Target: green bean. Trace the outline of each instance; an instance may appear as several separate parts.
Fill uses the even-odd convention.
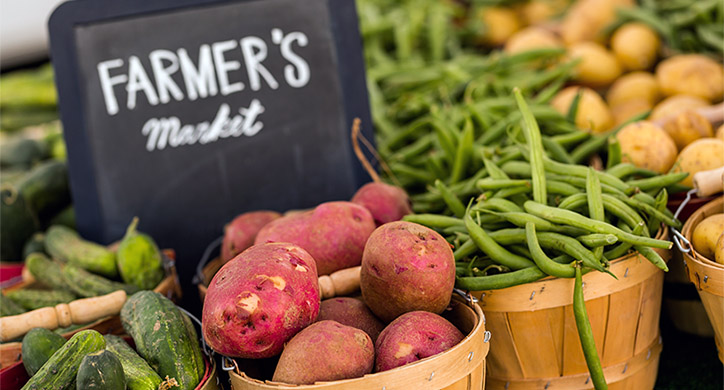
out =
[[[405,175],[424,182],[433,182],[435,178],[432,174],[425,170],[410,167],[404,164],[396,163],[390,163],[390,169],[398,175]]]
[[[542,142],[551,159],[565,163],[574,164],[573,160],[563,147],[548,137],[542,137]]]
[[[551,276],[566,278],[570,278],[575,276],[575,269],[569,265],[558,264],[549,258],[540,247],[536,234],[536,225],[532,222],[528,222],[525,226],[527,244],[532,258],[540,270]]]
[[[627,254],[629,250],[633,245],[629,243],[622,242],[610,250],[604,252],[604,257],[608,259],[616,259],[623,256]],[[619,226],[622,230],[630,232],[635,235],[640,235],[643,233],[644,225],[643,223],[634,227],[632,232],[629,227],[623,223],[619,222]]]
[[[608,137],[616,134],[620,129],[629,124],[647,118],[649,114],[648,111],[634,116],[607,133],[594,135],[588,140],[577,147],[571,152],[571,157],[575,163],[580,163],[594,153],[603,148],[606,144]]]
[[[464,125],[462,135],[458,146],[453,165],[450,179],[450,183],[453,184],[458,182],[462,179],[469,164],[470,159],[473,153],[472,150],[474,139],[474,133],[472,121],[468,118],[467,118]]]
[[[494,163],[490,160],[486,158],[483,158],[484,165],[486,169],[489,174],[490,178],[495,179],[509,179],[508,175],[499,167]]]
[[[531,177],[531,166],[527,162],[514,160],[506,162],[501,166],[501,170],[508,175],[515,176],[527,177]]]
[[[659,175],[656,172],[641,168],[637,167],[630,163],[622,163],[607,169],[607,173],[620,179],[632,175],[637,175],[647,177],[653,177]]]
[[[528,200],[524,205],[526,211],[555,223],[570,225],[598,233],[613,234],[621,241],[625,242],[629,242],[635,245],[644,245],[657,248],[666,249],[670,249],[673,244],[669,241],[659,240],[646,237],[642,237],[627,233],[605,222],[593,220],[571,211],[552,207]]]
[[[636,180],[631,180],[626,182],[630,187],[629,191],[636,189],[642,191],[646,191],[663,188],[678,183],[689,175],[687,172],[680,172],[678,173],[672,173],[655,177]],[[628,195],[634,192],[629,192]]]
[[[605,214],[600,182],[593,169],[594,168],[588,167],[588,174],[586,180],[586,191],[589,214],[589,217],[593,220],[605,222]],[[603,251],[603,246],[597,246],[593,249],[593,253],[596,258],[601,258]]]
[[[622,155],[621,146],[619,141],[617,137],[610,137],[608,140],[608,150],[607,163],[606,167],[609,169],[621,163]]]
[[[564,147],[577,144],[589,138],[590,138],[590,133],[583,131],[578,130],[565,134],[551,136],[550,139],[555,142]]]
[[[632,198],[639,201],[649,205],[654,206],[656,202],[655,198],[647,193],[643,192],[638,192],[632,196]],[[671,217],[672,216],[673,216],[668,210],[664,210],[669,213],[667,215]]]
[[[554,180],[547,180],[546,185],[548,192],[562,195],[569,196],[580,192],[580,190],[573,186],[567,183]]]
[[[567,112],[566,116],[566,120],[571,123],[576,123],[576,119],[578,111],[580,101],[583,93],[583,89],[579,88],[576,93]]]
[[[482,208],[492,210],[496,210],[502,212],[523,212],[523,209],[514,203],[506,199],[498,198],[492,198],[481,202],[477,204],[474,208]]]
[[[611,234],[606,234],[595,233],[579,236],[575,238],[586,246],[590,248],[596,248],[614,244],[618,242],[618,238]]]
[[[668,268],[665,261],[661,257],[658,253],[649,247],[640,245],[634,245],[634,249],[640,253],[648,260],[654,265],[665,272],[668,272]]]
[[[433,138],[432,134],[428,134],[419,138],[413,143],[409,145],[398,150],[392,155],[391,160],[395,160],[406,161],[413,157],[420,155],[426,151],[432,146],[433,142]]]
[[[500,190],[493,195],[494,198],[508,198],[518,194],[522,194],[527,193],[531,191],[531,186],[518,186],[516,187],[505,188]]]
[[[592,381],[596,390],[603,390],[608,388],[606,382],[598,355],[592,330],[586,309],[583,291],[582,275],[580,266],[575,266],[575,277],[573,301],[573,308],[574,316],[582,348]]]
[[[503,189],[506,188],[520,186],[525,186],[530,187],[532,183],[528,180],[499,179],[486,178],[484,179],[480,179],[476,184],[477,188],[483,190]]]
[[[500,289],[528,283],[534,282],[548,276],[536,266],[529,267],[514,271],[500,274],[477,277],[456,277],[456,286],[461,289],[471,291],[482,291],[487,290]]]
[[[669,216],[666,212],[657,209],[653,206],[643,202],[635,198],[631,198],[623,196],[617,196],[615,197],[632,207],[636,208],[643,211],[649,215],[650,217],[655,218],[663,222],[669,226],[679,229],[681,228],[682,224],[679,220]]]
[[[604,208],[627,224],[629,226],[633,228],[639,225],[644,225],[644,221],[640,214],[623,202],[614,196],[607,194],[603,194],[602,197],[604,204]],[[643,229],[647,236],[649,235],[647,229]]]
[[[561,201],[558,205],[559,208],[569,210],[573,210],[577,209],[582,206],[587,206],[587,199],[586,194],[582,193],[576,193],[578,194],[573,194],[567,197]]]
[[[567,176],[575,176],[585,178],[588,173],[588,167],[584,166],[559,163],[549,159],[544,161],[546,170],[555,174]],[[599,179],[602,185],[606,184],[620,191],[624,191],[629,187],[625,183],[618,178],[601,171],[595,171],[595,174]]]
[[[511,245],[507,247],[511,252],[517,254],[526,258],[532,259],[532,256],[530,252],[527,247],[528,246],[520,245]]]
[[[471,255],[477,251],[478,251],[478,247],[472,240],[468,240],[458,247],[453,253],[455,261],[458,261],[466,257]]]
[[[522,212],[490,212],[495,215],[499,216],[514,225],[524,228],[529,221],[535,224],[537,230],[544,231],[550,231],[570,235],[578,235],[585,234],[585,231],[568,226],[561,226],[553,224],[546,220],[530,214]],[[483,211],[487,213],[491,211]]]
[[[435,180],[435,186],[438,190],[442,196],[443,200],[447,206],[453,213],[456,217],[461,218],[465,215],[465,207],[458,197],[449,190],[447,186],[440,180]]]
[[[538,202],[545,203],[547,199],[546,179],[545,177],[543,149],[541,138],[540,130],[534,116],[522,95],[520,89],[514,88],[513,92],[515,96],[518,107],[522,115],[524,134],[529,149],[532,178],[532,183],[533,199]]]
[[[482,251],[495,261],[512,269],[516,270],[533,266],[535,264],[527,259],[509,252],[488,236],[484,229],[475,223],[469,213],[464,216],[465,225],[470,235],[471,239],[478,247]]]
[[[431,120],[432,127],[437,137],[439,143],[446,156],[449,161],[453,161],[456,151],[454,136],[449,130],[446,125],[442,123],[442,121],[438,119]]]
[[[456,226],[464,226],[464,221],[458,218],[433,214],[409,214],[404,216],[402,220],[419,224],[432,228],[438,229],[442,229],[451,227]]]

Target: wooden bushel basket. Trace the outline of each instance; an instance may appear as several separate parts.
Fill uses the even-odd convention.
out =
[[[720,361],[724,362],[724,266],[708,259],[700,254],[692,247],[690,252],[684,254],[686,270],[689,278],[696,287],[713,328]],[[724,212],[724,196],[711,201],[691,215],[684,225],[682,231],[685,238],[691,242],[693,231],[698,224],[707,217],[711,215]]]
[[[166,276],[153,291],[158,292],[172,300],[175,301],[181,298],[182,294],[178,277],[175,266],[175,251],[166,249],[168,250],[163,250],[164,258],[164,264],[166,271]],[[114,334],[119,335],[124,333],[119,315],[115,315],[99,319],[87,325],[62,334],[67,339],[76,333],[83,330],[92,329],[96,330],[103,334]],[[4,370],[13,364],[21,360],[21,342],[0,343],[0,370]],[[33,287],[33,283],[22,282],[3,290],[7,291],[29,287]]]
[[[348,390],[422,390],[426,389],[463,390],[483,390],[485,386],[485,361],[489,348],[488,340],[490,333],[485,330],[485,319],[482,311],[478,305],[466,303],[464,299],[454,296],[451,304],[452,310],[443,314],[449,320],[459,328],[467,336],[453,348],[434,356],[390,370],[366,375],[362,377],[338,381],[320,382],[310,385],[292,385],[276,382],[253,379],[242,370],[252,371],[256,367],[234,367],[230,373],[231,389],[236,390],[310,390],[325,389]],[[244,364],[253,363],[253,360],[244,360]]]
[[[489,390],[568,389],[572,390],[593,388],[581,347],[572,309],[574,279],[548,278],[540,281],[498,290],[473,292],[479,299],[487,319],[486,326],[493,335],[491,351],[488,357],[487,378],[486,384]],[[610,389],[653,389],[656,379],[661,348],[659,324],[664,273],[638,253],[632,253],[611,262],[611,271],[617,276],[618,281],[605,273],[593,272],[583,276],[585,301],[603,370]],[[670,257],[670,251],[656,250],[667,261]],[[667,230],[663,228],[656,238],[667,238]]]

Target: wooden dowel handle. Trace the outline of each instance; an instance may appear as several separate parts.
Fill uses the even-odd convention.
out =
[[[724,190],[724,166],[712,170],[697,172],[693,177],[693,183],[699,197],[706,197],[715,194]]]
[[[65,327],[75,324],[83,324],[94,321],[107,316],[118,314],[126,300],[126,293],[122,289],[109,294],[97,297],[79,299],[67,304],[60,304],[53,307],[47,307],[38,309],[22,314],[0,318],[0,341],[4,342],[22,336],[35,327],[40,327],[52,330],[61,327]]]
[[[349,268],[337,271],[329,275],[325,275],[318,277],[321,297],[323,299],[339,296],[349,295],[360,289],[360,278],[361,266]]]

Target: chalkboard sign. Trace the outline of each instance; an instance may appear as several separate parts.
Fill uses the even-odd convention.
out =
[[[154,236],[160,245],[178,250],[182,279],[188,279],[205,246],[222,233],[223,225],[240,212],[258,209],[284,210],[311,207],[323,201],[348,199],[367,178],[352,152],[349,133],[354,116],[362,118],[368,138],[372,140],[360,37],[354,0],[262,0],[240,1],[198,0],[128,0],[120,1],[78,0],[60,4],[49,20],[52,61],[55,67],[78,229],[85,237],[105,243],[119,239],[133,216],[140,216],[140,229]]]

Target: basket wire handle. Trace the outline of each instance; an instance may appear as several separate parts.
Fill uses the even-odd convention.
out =
[[[204,252],[202,257],[196,269],[196,273],[193,278],[192,283],[196,284],[203,283],[204,279],[203,269],[209,261],[217,249],[217,248],[221,246],[223,240],[223,236],[216,238],[212,243],[210,243],[207,247]]]
[[[209,348],[203,336],[203,332],[200,332],[200,340],[202,344],[202,348],[204,353],[209,359],[213,359],[214,351]],[[177,308],[184,313],[199,326],[200,330],[202,327],[201,321],[192,314],[183,308],[177,305]]]
[[[691,252],[691,245],[690,241],[685,238],[676,228],[672,227],[671,230],[674,236],[673,240],[674,242],[682,253],[687,253]],[[674,214],[674,219],[678,219],[679,214],[681,213],[684,208],[690,201],[692,197],[697,191],[696,189],[692,189],[687,192],[686,197],[679,206]]]

